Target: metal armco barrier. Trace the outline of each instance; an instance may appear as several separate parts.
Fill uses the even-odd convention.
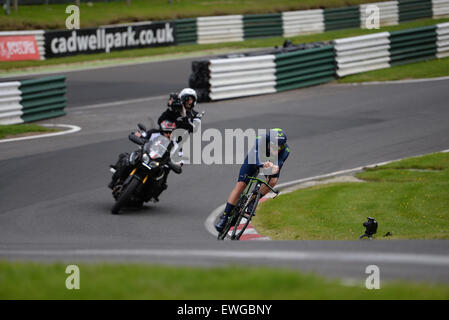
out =
[[[35,121],[65,115],[66,97],[65,98],[66,91],[65,76],[54,76],[42,78],[12,82],[0,83],[0,124],[12,124]]]
[[[390,34],[390,49],[391,65],[397,65],[436,58],[437,42],[436,25],[426,27],[403,30],[392,32]]]
[[[352,74],[390,67],[390,42],[389,38],[390,34],[386,32],[363,36],[359,36],[334,40],[334,44],[336,53],[337,71],[338,76],[341,77]]]
[[[351,7],[344,7],[340,8],[324,9],[325,31],[332,30],[352,28],[359,28],[361,23],[360,22],[360,10],[358,6],[353,6]]]
[[[432,9],[432,0],[399,0],[399,22],[409,21],[424,18],[429,18],[433,16]]]
[[[437,56],[438,58],[442,58],[449,57],[449,23],[445,23],[441,24],[438,24],[437,27],[436,31],[437,35]]]
[[[282,12],[283,37],[288,37],[302,34],[315,33],[319,33],[324,32],[325,28],[324,23],[324,17],[322,8],[317,10],[304,10],[300,11]]]
[[[244,27],[244,39],[254,38],[261,37],[271,37],[282,36],[283,32],[282,23],[282,17],[280,13],[276,13],[272,14],[252,15],[246,15],[243,17]]]
[[[360,27],[363,29],[367,28],[367,21],[370,13],[369,8],[374,5],[379,9],[379,20],[380,26],[398,25],[399,21],[399,12],[398,1],[388,1],[386,2],[378,2],[371,4],[364,4],[360,5],[360,19],[361,23]]]
[[[198,36],[197,43],[202,44],[208,43],[229,42],[234,42],[243,41],[243,15],[230,15],[228,16],[204,17],[197,18],[197,34]]]
[[[296,51],[289,53],[283,53],[275,55],[276,71],[276,91],[282,91],[320,84],[331,81],[335,79],[335,64],[334,49],[332,45],[331,45],[318,48]]]
[[[432,0],[432,6],[433,18],[438,18],[445,17],[449,16],[449,0]]]

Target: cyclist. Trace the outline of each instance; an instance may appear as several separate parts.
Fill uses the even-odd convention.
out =
[[[226,223],[230,213],[234,208],[237,203],[240,196],[245,189],[250,180],[247,176],[254,176],[258,172],[260,168],[264,168],[264,172],[266,176],[268,184],[273,187],[277,184],[281,168],[285,162],[290,152],[290,149],[286,143],[288,138],[282,129],[276,128],[269,131],[264,139],[258,137],[255,145],[248,154],[240,170],[238,180],[234,188],[229,195],[224,212],[221,215],[215,227],[218,232],[222,231]],[[277,165],[270,161],[260,162],[261,158],[262,158],[259,152],[262,148],[264,142],[266,152],[265,157],[277,157]],[[263,184],[260,189],[262,197],[270,190]],[[248,213],[252,210],[254,203],[253,201],[248,207]]]

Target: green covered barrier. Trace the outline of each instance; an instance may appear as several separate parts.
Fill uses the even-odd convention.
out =
[[[432,5],[432,0],[399,0],[398,7],[399,5],[399,22],[409,21],[419,19],[426,18],[430,18],[433,16]]]
[[[282,36],[283,34],[282,15],[279,13],[275,13],[273,14],[250,15],[246,15],[243,17],[244,31],[244,39],[254,38],[261,37],[271,37]]]
[[[391,65],[398,65],[436,58],[437,46],[437,41],[436,26],[431,26],[411,29],[396,31],[390,33],[390,61]]]
[[[360,28],[360,11],[359,6],[353,6],[349,7],[336,8],[328,9],[324,9],[323,13],[324,15],[325,31],[342,29],[353,28]]]
[[[196,18],[186,18],[188,19],[183,19],[175,20],[175,35],[177,44],[185,44],[196,43],[197,41],[197,25]]]
[[[328,45],[318,48],[309,49],[287,53],[283,53],[275,55],[276,73],[276,91],[283,91],[330,82],[336,78],[335,55],[333,45]]]
[[[66,115],[64,109],[66,106],[66,89],[65,76],[53,76],[43,78],[27,80],[22,80],[19,89],[21,92],[21,103],[23,113],[21,117],[24,122],[29,122]]]

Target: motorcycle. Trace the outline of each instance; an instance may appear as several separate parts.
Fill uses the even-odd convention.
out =
[[[179,175],[182,170],[181,166],[174,164],[170,158],[172,150],[174,146],[174,142],[162,135],[151,141],[146,140],[143,134],[141,138],[131,132],[129,139],[136,144],[139,145],[139,149],[131,154],[128,159],[130,172],[122,184],[113,189],[113,196],[116,201],[111,210],[111,214],[119,214],[121,207],[132,205],[135,207],[141,207],[143,203],[151,200],[158,201],[157,196],[161,193],[160,184],[168,170],[172,170]],[[142,133],[146,133],[146,128],[140,124],[138,126]]]

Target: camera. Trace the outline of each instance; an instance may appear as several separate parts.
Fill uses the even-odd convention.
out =
[[[181,112],[183,107],[181,99],[178,98],[178,97],[174,97],[176,98],[173,98],[171,105],[172,110],[179,112]]]
[[[367,237],[368,239],[372,239],[372,236],[377,233],[378,224],[375,218],[369,217],[366,218],[368,219],[367,221],[363,223],[363,225],[365,228],[365,232],[361,237],[360,235],[360,239]]]

